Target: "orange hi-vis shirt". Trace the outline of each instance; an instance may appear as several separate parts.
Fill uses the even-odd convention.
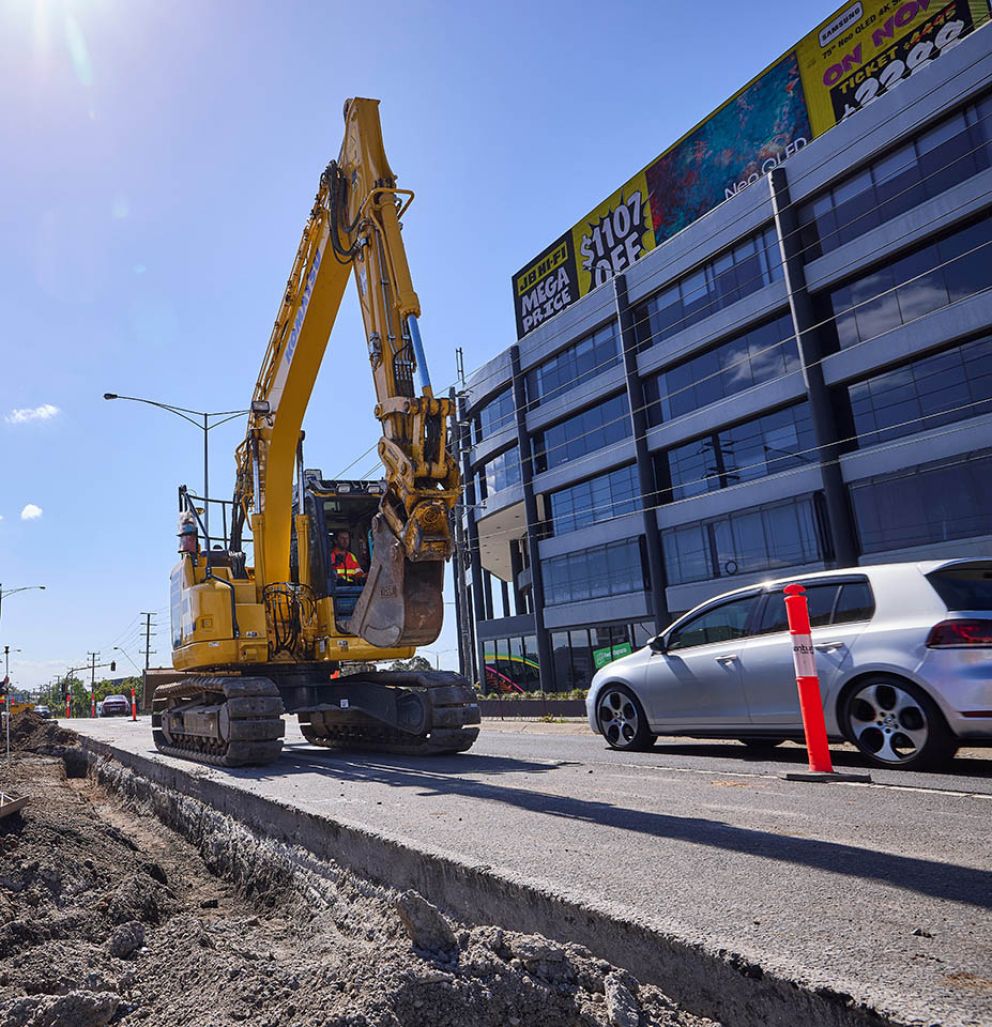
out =
[[[364,577],[364,572],[356,557],[350,551],[338,549],[335,545],[331,551],[331,562],[339,581],[346,583],[352,583]]]

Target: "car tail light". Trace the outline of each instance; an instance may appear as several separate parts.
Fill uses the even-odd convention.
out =
[[[992,619],[963,619],[959,620],[946,620],[937,624],[931,629],[926,643],[927,647],[992,646]]]

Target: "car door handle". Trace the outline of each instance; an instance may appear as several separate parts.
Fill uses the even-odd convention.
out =
[[[736,654],[731,654],[727,655],[714,657],[715,661],[722,664],[727,663],[731,663],[737,661],[738,657]]]
[[[814,648],[818,651],[827,653],[844,648],[844,643],[841,641],[826,641],[814,644]]]

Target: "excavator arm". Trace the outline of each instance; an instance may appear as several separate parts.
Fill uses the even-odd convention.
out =
[[[291,545],[294,528],[301,553],[297,562],[302,585],[309,565],[302,551],[310,534],[301,502],[294,519],[292,495],[304,415],[349,277],[355,276],[376,394],[375,414],[383,428],[378,450],[385,469],[385,491],[373,525],[373,552],[366,584],[347,629],[381,648],[430,643],[439,635],[443,615],[442,589],[444,561],[451,555],[450,514],[461,486],[457,464],[447,447],[452,409],[449,399],[433,395],[419,333],[420,304],[412,280],[401,235],[401,219],[414,195],[398,188],[384,151],[377,101],[357,97],[344,104],[345,133],[339,156],[326,167],[290,275],[254,392],[245,440],[238,448],[233,549],[249,517],[255,545],[255,579],[260,593],[270,586],[291,583]]]

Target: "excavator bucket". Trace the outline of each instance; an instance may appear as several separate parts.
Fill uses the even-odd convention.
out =
[[[403,547],[381,515],[377,515],[373,522],[373,553],[366,583],[346,630],[379,647],[417,646],[431,644],[439,635],[443,620],[443,576],[445,564],[442,560],[409,561]]]

